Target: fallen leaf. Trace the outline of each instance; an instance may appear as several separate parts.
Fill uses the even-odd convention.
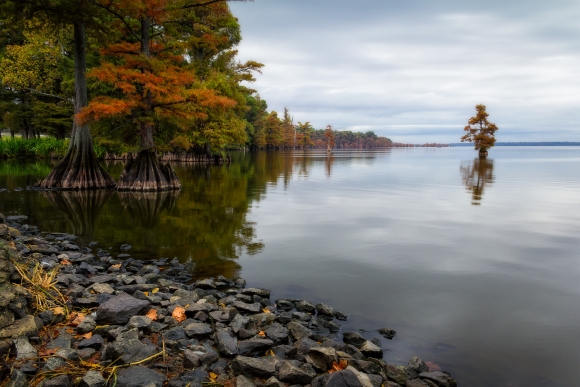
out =
[[[72,265],[70,261],[66,260],[61,260],[60,263],[62,265]]]
[[[155,288],[150,292],[153,294],[157,293],[159,290],[159,288]]]
[[[119,262],[119,264],[115,264],[110,266],[112,268],[120,268],[122,266]]]
[[[62,307],[56,307],[52,309],[52,310],[55,315],[64,315],[65,313],[64,308]]]
[[[347,360],[343,359],[344,360],[340,360],[340,362],[333,362],[332,368],[329,371],[329,373],[332,373],[343,370],[347,368],[348,364]]]
[[[265,337],[266,335],[264,331],[261,331],[257,334],[260,336]]]
[[[211,382],[215,382],[218,376],[218,375],[212,372],[209,372],[209,375]]]
[[[186,319],[185,312],[185,308],[181,307],[182,306],[178,306],[173,310],[172,314],[172,317],[179,323],[185,320]]]
[[[271,311],[265,308],[262,310],[264,313],[271,313]]]
[[[91,338],[93,333],[91,332],[89,332],[81,336],[84,338],[87,339]]]
[[[270,350],[266,352],[266,356],[271,356],[275,357],[276,356],[274,352],[271,350]]]
[[[152,320],[154,321],[157,320],[157,310],[153,309],[152,309],[145,315],[148,317]]]
[[[147,296],[149,296],[149,292],[146,291],[142,293],[145,294]]]
[[[224,303],[220,303],[219,305],[220,307],[224,307],[225,309],[226,305]]]
[[[76,326],[77,326],[85,319],[86,315],[82,313],[78,313],[74,319],[71,323],[71,325]]]

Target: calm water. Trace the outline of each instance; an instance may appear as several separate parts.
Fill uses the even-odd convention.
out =
[[[24,214],[44,231],[66,231],[81,235],[81,242],[99,241],[98,247],[118,252],[121,244],[130,243],[133,258],[174,257],[194,263],[194,276],[214,275],[242,276],[253,286],[272,288],[274,297],[300,297],[325,302],[352,315],[343,328],[373,330],[387,326],[399,332],[393,341],[382,340],[387,362],[402,363],[416,355],[454,374],[461,386],[579,386],[580,378],[580,147],[499,147],[491,150],[489,159],[480,162],[472,148],[400,149],[372,152],[335,152],[330,158],[323,152],[237,154],[229,167],[175,166],[184,187],[179,194],[64,193],[16,192],[14,188],[32,184],[50,170],[48,163],[0,163],[0,186],[10,189],[11,193],[0,193],[0,211],[7,215]],[[106,166],[116,178],[121,172],[120,164]],[[371,331],[367,338],[379,336]]]

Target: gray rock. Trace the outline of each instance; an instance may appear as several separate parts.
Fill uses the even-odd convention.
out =
[[[287,329],[290,330],[291,334],[295,341],[296,340],[302,340],[300,339],[311,337],[313,333],[311,330],[300,324],[294,321],[293,321],[288,324],[287,325]]]
[[[95,329],[97,324],[94,317],[90,315],[87,315],[79,325],[78,323],[77,329],[77,333],[80,334],[85,334],[91,332]]]
[[[367,340],[361,345],[359,349],[361,353],[367,357],[371,357],[375,358],[380,359],[383,357],[383,350],[379,347],[371,342]]]
[[[71,386],[69,377],[66,375],[60,375],[46,380],[44,380],[41,385],[43,387],[67,387]]]
[[[431,386],[424,381],[420,379],[411,379],[413,380],[408,380],[405,385],[405,387],[429,387]],[[392,386],[385,385],[385,387],[400,387],[399,385],[393,382],[388,382],[392,384]],[[433,384],[433,385],[437,386],[434,384]]]
[[[183,364],[185,368],[190,369],[199,367],[201,365],[201,361],[199,356],[197,352],[187,349],[183,352],[184,357],[183,360]],[[203,353],[199,353],[203,355],[205,352]]]
[[[132,367],[125,368],[118,372],[118,377],[116,387],[162,387],[166,380],[165,376],[149,368],[138,366],[130,366]]]
[[[358,370],[367,374],[380,374],[383,369],[381,365],[376,362],[371,361],[359,360],[353,360],[349,361],[349,365],[351,365]]]
[[[238,375],[236,379],[236,387],[256,387],[256,386],[250,379],[245,376],[241,375]]]
[[[215,283],[213,279],[204,279],[196,281],[195,286],[196,288],[205,289],[214,289],[216,288]]]
[[[276,370],[276,365],[274,357],[261,358],[257,358],[241,356],[237,356],[232,362],[233,369],[236,373],[241,374],[267,378],[271,376],[275,376]]]
[[[25,337],[14,340],[14,344],[16,351],[17,356],[16,359],[19,360],[34,359],[38,357],[38,353],[34,347],[30,344],[27,338]]]
[[[245,328],[250,321],[250,317],[242,316],[241,314],[237,314],[233,319],[229,325],[232,328],[233,332],[237,334],[239,330]]]
[[[28,315],[16,321],[11,325],[6,327],[0,330],[0,339],[9,338],[16,338],[25,336],[28,337],[37,336],[40,328],[42,328],[43,324],[41,319],[35,316]]]
[[[274,342],[268,339],[263,339],[253,338],[248,340],[240,341],[238,343],[239,354],[245,356],[253,357],[254,356],[262,356],[273,346]]]
[[[422,360],[417,357],[413,357],[408,363],[408,364],[404,369],[408,379],[414,379],[418,377],[420,373],[426,372],[428,371],[428,367]]]
[[[267,289],[257,288],[246,288],[248,289],[243,289],[241,293],[247,295],[257,295],[261,297],[268,298],[270,298],[271,291]]]
[[[29,385],[29,381],[28,376],[24,373],[18,370],[16,370],[11,374],[10,381],[7,385],[7,387],[28,387]]]
[[[295,304],[296,309],[301,312],[314,313],[316,309],[316,307],[311,303],[307,301],[303,300],[296,303]]]
[[[209,317],[210,316],[212,320],[223,323],[228,323],[234,319],[234,318],[238,313],[237,309],[236,309],[232,307],[228,308],[223,308],[220,310],[213,311],[209,313]]]
[[[88,339],[82,340],[82,341],[78,343],[78,349],[88,348],[92,348],[96,350],[100,350],[104,344],[104,340],[100,335],[96,334],[94,335]]]
[[[155,346],[151,345],[147,345],[137,340],[120,340],[108,345],[103,353],[104,360],[117,360],[116,364],[127,364],[140,361],[150,357],[157,353]]]
[[[102,387],[104,386],[106,381],[101,374],[97,371],[93,370],[89,370],[82,378],[80,384],[79,382],[79,387]]]
[[[149,307],[150,303],[144,300],[139,300],[127,294],[121,294],[116,296],[99,306],[97,310],[97,322],[104,324],[124,324],[133,316],[138,315]]]
[[[338,360],[335,349],[330,347],[311,347],[308,352],[309,357],[315,367],[323,371],[331,369],[334,362],[338,362]]]
[[[283,310],[288,311],[294,309],[295,306],[294,305],[291,301],[283,299],[280,299],[276,301],[276,305],[279,310]]]
[[[206,383],[210,381],[209,375],[206,371],[202,370],[191,370],[183,373],[177,378],[171,380],[168,385],[170,387],[202,387],[202,383]]]
[[[318,303],[317,305],[316,303],[316,309],[319,315],[334,316],[335,312],[334,308],[333,308],[330,306],[322,303]]]
[[[364,387],[372,387],[372,384],[368,376],[364,373],[360,372],[352,367],[350,366],[346,369],[353,372],[359,381],[363,386]]]
[[[52,356],[46,360],[46,362],[43,368],[43,371],[53,371],[60,367],[64,367],[68,364],[61,358],[56,356]]]
[[[129,328],[136,328],[141,329],[150,327],[152,323],[152,319],[146,316],[134,316],[129,319],[129,321],[127,325]]]
[[[252,313],[260,313],[262,310],[261,305],[258,303],[249,304],[242,301],[234,301],[231,305],[237,309],[237,310]]]
[[[81,359],[83,360],[87,360],[93,357],[97,351],[95,349],[91,348],[86,348],[76,351],[77,356]]]
[[[297,362],[298,361],[284,361],[280,367],[278,375],[280,381],[285,382],[292,384],[299,384],[303,385],[308,384],[316,377],[316,372],[310,364]]]
[[[358,348],[366,342],[367,340],[363,337],[357,332],[348,331],[343,333],[343,340],[345,344],[350,344]]]
[[[407,377],[403,366],[398,366],[390,365],[391,364],[387,365],[387,375],[388,379],[397,383],[400,385],[405,385],[406,381],[407,381]]]
[[[360,380],[356,376],[352,369],[346,369],[334,373],[330,376],[326,384],[326,387],[364,387]]]
[[[382,328],[377,331],[382,335],[382,336],[390,340],[396,335],[396,331],[389,328]]]
[[[0,328],[3,328],[9,326],[13,324],[15,320],[15,317],[13,312],[7,309],[4,309],[0,310]]]
[[[74,350],[70,348],[63,348],[56,351],[55,354],[56,355],[62,358],[74,361],[79,361],[80,359],[78,353]]]
[[[163,337],[167,340],[172,341],[177,341],[182,340],[187,338],[187,336],[183,327],[179,326],[170,329],[162,333]]]
[[[367,374],[368,377],[371,383],[372,387],[379,387],[383,386],[383,384],[384,380],[382,376],[375,374]]]
[[[297,354],[307,355],[311,348],[317,347],[321,346],[315,341],[309,338],[304,338],[299,340],[294,343],[294,346],[297,350]]]
[[[207,337],[213,332],[212,328],[208,324],[196,322],[190,322],[185,325],[182,325],[185,332],[188,337],[201,338]]]
[[[436,371],[432,372],[424,372],[419,375],[419,378],[434,382],[437,386],[442,387],[456,387],[457,385],[456,381],[448,374],[443,372]]]
[[[214,336],[214,341],[217,349],[220,354],[225,357],[235,357],[238,353],[238,340],[230,334],[230,333],[227,329],[223,329],[217,331]]]
[[[74,343],[74,337],[63,329],[58,331],[60,332],[59,333],[58,337],[52,340],[48,343],[47,347],[53,349],[70,349],[72,346],[73,341]]]
[[[280,324],[275,322],[267,329],[265,331],[266,336],[272,340],[277,344],[281,344],[282,343],[287,342],[289,332],[284,326]]]

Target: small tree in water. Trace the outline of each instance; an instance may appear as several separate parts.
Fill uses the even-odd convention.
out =
[[[480,104],[476,106],[477,114],[469,119],[468,124],[464,129],[467,133],[461,137],[461,142],[473,142],[475,146],[475,150],[479,150],[479,157],[485,158],[488,154],[487,150],[492,147],[493,147],[496,141],[495,136],[495,132],[499,129],[494,123],[490,123],[487,119],[489,115],[486,111],[486,105]]]

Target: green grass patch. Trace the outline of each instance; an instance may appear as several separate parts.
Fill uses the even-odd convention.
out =
[[[7,158],[11,159],[20,158],[61,158],[65,155],[68,148],[69,139],[59,140],[53,137],[46,137],[31,139],[25,139],[16,137],[0,140],[0,158]]]

